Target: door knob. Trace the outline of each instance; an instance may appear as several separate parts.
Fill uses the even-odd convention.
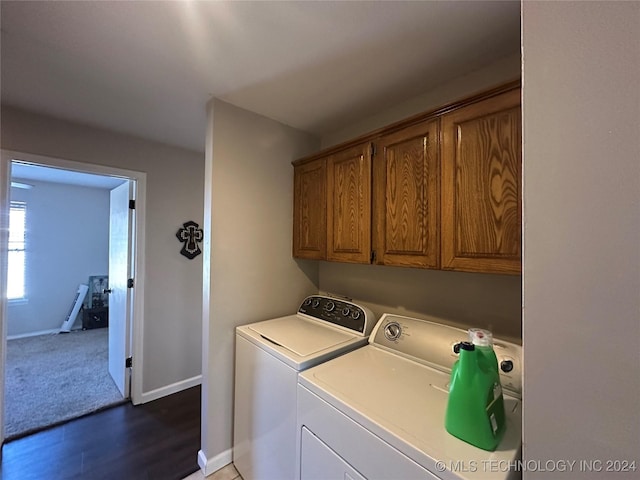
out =
[[[104,289],[103,292],[103,294],[108,294],[112,293],[112,290],[110,289]]]

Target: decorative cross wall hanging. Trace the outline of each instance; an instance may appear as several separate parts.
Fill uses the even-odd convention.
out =
[[[202,253],[198,243],[203,240],[203,230],[199,228],[198,224],[192,221],[183,223],[183,227],[178,230],[176,236],[180,241],[184,243],[180,253],[189,259],[193,259],[197,256]]]

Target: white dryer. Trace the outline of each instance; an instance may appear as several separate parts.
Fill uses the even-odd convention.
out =
[[[444,427],[450,372],[457,356],[452,346],[467,339],[467,331],[428,321],[394,315],[384,314],[369,338],[369,345],[307,370],[299,375],[298,396],[298,444],[300,451],[300,477],[304,480],[385,479],[389,480],[436,479],[482,479],[501,480],[518,476],[518,460],[521,454],[521,346],[494,339],[494,348],[498,360],[505,402],[507,428],[501,443],[494,452],[484,451],[449,434]]]
[[[236,328],[236,356],[234,418],[233,460],[236,468],[244,480],[290,480],[295,478],[297,461],[296,432],[297,377],[299,372],[367,344],[368,337],[375,323],[372,312],[366,308],[346,300],[320,295],[305,298],[296,314],[242,326]]]

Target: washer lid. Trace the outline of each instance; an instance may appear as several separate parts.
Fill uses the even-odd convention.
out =
[[[305,357],[350,341],[354,338],[354,335],[326,326],[321,326],[300,317],[294,316],[265,321],[250,325],[248,328],[267,340],[280,346],[300,356]]]

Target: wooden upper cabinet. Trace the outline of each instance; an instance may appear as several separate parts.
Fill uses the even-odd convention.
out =
[[[376,143],[376,153],[374,159],[374,210],[376,263],[380,264],[428,268],[438,268],[440,255],[438,227],[439,211],[439,163],[438,120],[429,120],[381,137]]]
[[[488,92],[388,126],[345,144],[294,162],[294,226],[293,253],[295,257],[343,262],[370,263],[373,249],[377,264],[476,272],[515,274],[521,273],[521,189],[521,115],[519,82],[513,82]],[[372,145],[377,150],[372,159]]]
[[[442,202],[441,235],[442,261],[441,268],[454,270],[520,274],[521,268],[521,124],[520,90],[516,89],[459,109],[442,116]]]
[[[293,240],[293,257],[322,260],[326,258],[326,241],[327,237],[326,222],[326,158],[321,158],[310,162],[294,166],[294,199]]]
[[[371,144],[367,142],[332,154],[327,160],[327,260],[333,261],[357,263],[370,263],[371,247]]]

